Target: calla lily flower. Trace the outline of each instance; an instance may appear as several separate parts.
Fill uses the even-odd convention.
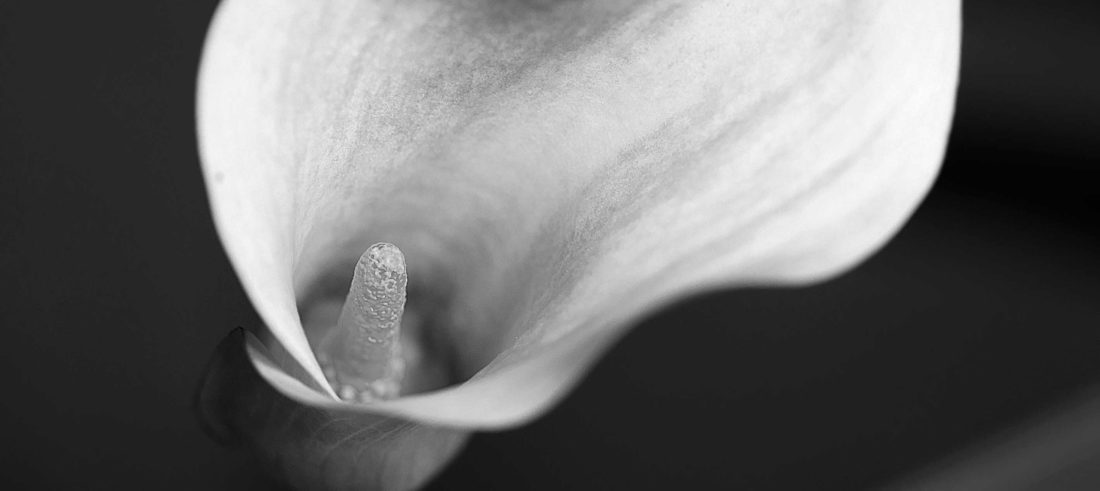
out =
[[[830,278],[860,263],[898,230],[928,190],[941,162],[953,108],[958,63],[960,7],[957,1],[500,1],[224,0],[209,31],[199,76],[198,126],[203,167],[217,229],[236,272],[266,326],[256,336],[237,331],[219,349],[199,393],[199,411],[214,435],[246,443],[279,478],[301,488],[405,489],[420,486],[448,461],[471,431],[513,427],[548,411],[638,319],[682,297],[717,287],[808,284]],[[406,385],[398,397],[364,403],[340,399],[318,361],[319,338],[335,321],[360,255],[377,241],[394,244],[404,253],[408,274]]]

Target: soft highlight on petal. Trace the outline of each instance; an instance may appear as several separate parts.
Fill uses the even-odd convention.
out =
[[[960,14],[958,1],[736,2],[407,2],[315,2],[230,0],[222,5],[209,35],[199,86],[199,125],[203,162],[218,229],[245,288],[287,360],[248,350],[258,372],[283,393],[308,405],[367,412],[441,426],[493,429],[521,423],[549,408],[634,320],[684,295],[715,286],[794,284],[822,280],[853,266],[883,244],[907,218],[935,178],[950,122],[957,74]],[[393,242],[406,253],[411,305],[419,291],[421,311],[454,350],[456,386],[366,406],[338,402],[320,371],[301,323],[320,299],[345,295],[350,267],[369,243]]]

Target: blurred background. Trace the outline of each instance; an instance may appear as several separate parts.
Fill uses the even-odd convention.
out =
[[[1100,164],[1100,9],[1095,1],[967,1],[965,5],[963,65],[957,116],[943,173],[928,199],[894,242],[856,271],[830,283],[803,289],[717,292],[683,302],[646,320],[601,362],[580,387],[549,415],[516,431],[476,435],[463,454],[432,483],[431,489],[577,489],[636,488],[857,489],[895,484],[967,489],[1100,489]],[[191,397],[208,356],[232,327],[260,325],[216,240],[201,179],[193,126],[194,80],[205,29],[216,3],[211,1],[0,2],[0,357],[4,393],[0,402],[0,489],[265,489],[269,486],[239,450],[219,447],[202,433],[191,412]],[[655,353],[667,354],[671,329],[682,354],[674,364],[654,364]]]

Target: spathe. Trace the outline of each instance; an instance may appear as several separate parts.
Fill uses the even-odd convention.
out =
[[[635,319],[678,297],[716,286],[804,283],[823,279],[851,267],[879,247],[899,228],[929,187],[941,159],[952,109],[958,61],[958,2],[855,1],[808,5],[804,2],[256,2],[233,0],[223,3],[209,34],[199,84],[199,130],[204,169],[219,232],[242,283],[268,327],[272,357],[250,350],[257,372],[284,394],[310,407],[363,412],[430,425],[466,429],[502,427],[521,423],[549,407]],[[301,322],[343,286],[358,254],[375,241],[393,242],[406,253],[411,291],[427,299],[420,306],[453,351],[458,385],[370,406],[350,406],[334,399],[311,351]]]

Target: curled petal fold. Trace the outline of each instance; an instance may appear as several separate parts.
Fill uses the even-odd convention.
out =
[[[279,393],[259,375],[262,365],[253,365],[252,361],[266,358],[262,344],[251,335],[238,328],[222,342],[208,366],[196,398],[196,409],[209,434],[224,443],[245,446],[258,455],[273,475],[290,484],[305,489],[412,489],[424,483],[461,448],[468,432],[431,426],[353,411],[326,409],[303,405]]]

